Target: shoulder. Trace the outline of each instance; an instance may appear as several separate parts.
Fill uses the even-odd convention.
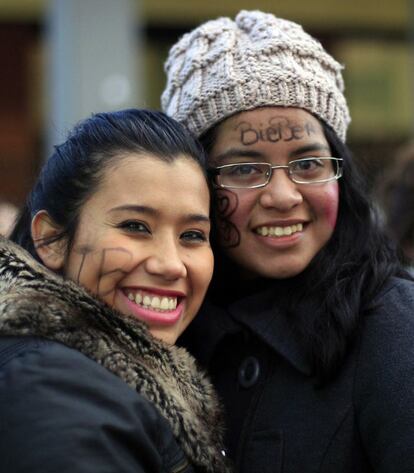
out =
[[[373,301],[369,309],[361,320],[361,329],[359,334],[360,356],[361,361],[368,357],[371,362],[376,359],[380,360],[385,358],[390,362],[400,363],[404,360],[414,360],[414,353],[412,349],[412,345],[414,338],[414,281],[397,278],[391,278]]]
[[[391,277],[384,285],[382,289],[379,293],[375,301],[380,304],[390,301],[398,304],[396,305],[414,304],[414,281],[397,277]]]
[[[414,467],[412,451],[412,441],[414,434],[414,401],[413,397],[414,387],[414,352],[413,348],[414,338],[414,282],[393,278],[386,285],[373,303],[371,311],[363,318],[356,348],[358,353],[355,376],[354,399],[360,432],[369,456],[376,471],[412,471]]]
[[[58,343],[38,338],[24,337],[0,337],[0,344],[0,438],[0,457],[9,459],[9,463],[15,465],[10,471],[38,471],[51,470],[88,472],[101,471],[137,472],[150,470],[161,471],[161,465],[171,457],[177,456],[179,452],[167,422],[150,403],[132,389],[122,380],[79,352]],[[36,465],[43,465],[43,469],[36,470]]]
[[[6,399],[10,402],[9,406],[28,410],[27,403],[32,402],[49,410],[57,406],[66,407],[74,414],[77,409],[81,415],[86,415],[82,418],[91,422],[95,421],[93,412],[107,408],[108,412],[120,412],[124,410],[133,410],[137,414],[145,414],[156,419],[155,411],[151,404],[133,390],[122,380],[94,361],[85,356],[78,351],[56,342],[34,337],[0,337],[0,387],[2,391],[1,402]],[[95,405],[92,412],[84,409],[88,405]],[[13,397],[18,392],[24,394],[17,397]]]
[[[15,386],[23,387],[29,385],[36,389],[43,385],[47,387],[49,396],[52,395],[53,389],[56,388],[56,394],[69,397],[78,395],[76,388],[82,385],[84,390],[89,386],[93,386],[97,396],[105,394],[109,391],[118,391],[122,397],[134,399],[138,395],[132,390],[119,378],[101,366],[78,351],[70,348],[60,343],[37,337],[0,337],[0,378],[3,382],[9,377],[8,390],[14,389]],[[99,392],[98,387],[105,387]]]
[[[363,326],[365,333],[369,334],[372,340],[375,335],[378,337],[386,336],[391,342],[395,336],[401,336],[408,339],[414,336],[414,281],[393,277],[384,286],[372,303],[371,306],[363,320]]]
[[[356,338],[357,361],[356,370],[356,392],[362,396],[369,395],[376,391],[378,396],[386,396],[390,399],[401,399],[406,395],[411,398],[414,387],[414,379],[411,375],[414,371],[414,353],[413,349],[414,337],[414,282],[397,278],[391,278],[377,297],[373,302],[370,309],[361,320],[360,330]]]

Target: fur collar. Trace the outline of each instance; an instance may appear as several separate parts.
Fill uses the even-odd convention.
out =
[[[178,441],[192,462],[210,472],[227,471],[221,453],[221,442],[222,432],[218,402],[211,385],[203,373],[198,370],[192,357],[182,348],[169,346],[153,338],[141,323],[121,315],[96,299],[72,281],[64,280],[37,262],[22,248],[0,236],[0,335],[39,336],[60,342],[81,352],[121,378],[130,386],[155,405],[161,414],[167,418]]]

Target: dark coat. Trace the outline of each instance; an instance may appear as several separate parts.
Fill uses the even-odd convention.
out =
[[[227,437],[228,450],[236,465],[236,471],[244,473],[294,473],[319,472],[323,473],[414,472],[414,282],[392,278],[373,304],[373,310],[362,318],[354,340],[336,377],[324,385],[318,387],[302,346],[298,341],[287,316],[280,306],[281,294],[276,295],[273,288],[241,298],[225,307],[218,307],[207,301],[195,322],[182,340],[209,370],[215,384],[225,403],[229,431]]]
[[[152,337],[141,323],[118,314],[74,284],[48,271],[15,245],[0,238],[0,471],[11,473],[83,473],[214,472],[227,471],[222,454],[220,413],[215,395],[209,382],[184,349],[168,346]]]

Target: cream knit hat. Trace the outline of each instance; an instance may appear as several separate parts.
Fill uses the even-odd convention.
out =
[[[344,86],[341,74],[342,66],[325,51],[320,43],[305,32],[300,25],[259,11],[241,11],[234,21],[229,18],[221,18],[207,22],[182,37],[171,49],[165,65],[167,76],[167,86],[161,97],[162,108],[166,113],[184,124],[198,136],[223,119],[238,112],[265,106],[286,106],[303,108],[319,117],[333,128],[341,140],[345,141],[347,127],[350,121],[349,111],[343,94]]]

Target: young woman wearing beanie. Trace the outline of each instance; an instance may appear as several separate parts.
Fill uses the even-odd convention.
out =
[[[345,143],[349,118],[340,66],[300,25],[257,11],[241,11],[234,20],[224,17],[204,24],[184,36],[172,48],[166,63],[167,85],[162,97],[163,109],[201,138],[209,157],[209,170],[215,193],[215,240],[216,262],[212,285],[200,314],[181,341],[207,367],[226,406],[228,453],[239,472],[336,472],[414,472],[414,284],[400,266],[370,204],[350,152]]]
[[[11,473],[168,473],[215,473],[228,471],[222,453],[221,417],[213,389],[188,353],[172,345],[198,311],[213,272],[213,256],[209,242],[209,190],[203,166],[205,153],[183,126],[160,112],[131,109],[97,114],[77,125],[63,144],[59,145],[44,166],[11,236],[14,243],[0,236],[0,471]]]

